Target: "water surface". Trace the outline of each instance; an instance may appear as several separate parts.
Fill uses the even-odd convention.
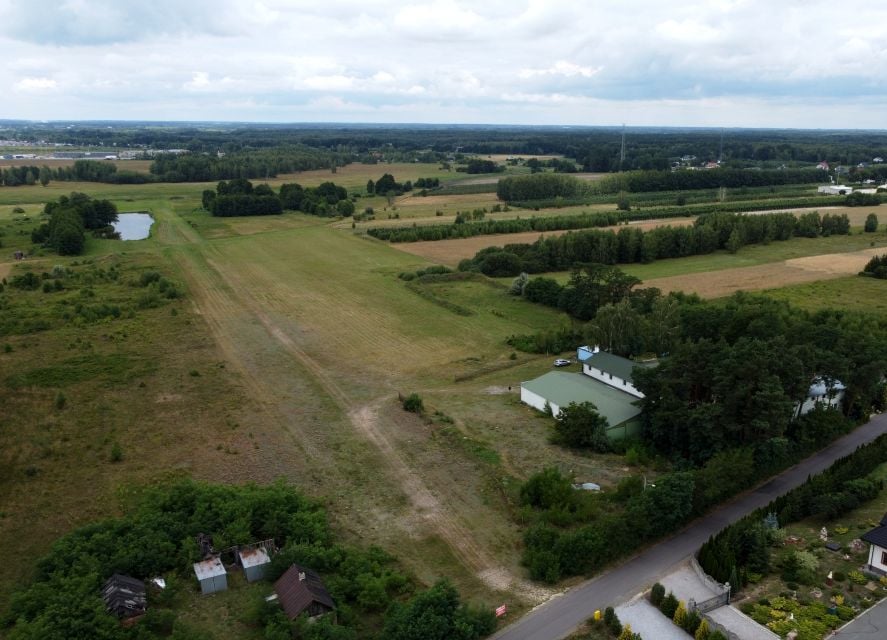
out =
[[[116,232],[119,233],[122,240],[138,240],[148,238],[150,234],[150,229],[154,221],[153,217],[148,212],[130,212],[118,214],[118,220],[112,224]]]

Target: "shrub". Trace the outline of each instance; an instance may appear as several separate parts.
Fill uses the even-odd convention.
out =
[[[665,587],[658,582],[653,585],[650,594],[650,601],[653,606],[659,608],[665,596]]]
[[[410,395],[403,399],[402,404],[404,410],[412,413],[421,414],[424,412],[424,405],[420,396],[416,393],[411,393]]]
[[[868,578],[858,570],[853,570],[848,573],[848,578],[854,583],[858,585],[864,585],[868,583]]]
[[[834,571],[832,575],[833,575],[833,580],[836,582],[842,582],[846,580],[846,576],[843,572],[839,571]]]
[[[678,608],[679,602],[672,592],[669,592],[662,601],[659,608],[664,615],[670,619],[673,619]]]
[[[123,453],[120,444],[115,442],[111,450],[110,457],[110,462],[115,463],[122,461],[123,457]]]
[[[57,410],[60,410],[64,408],[66,404],[66,398],[63,392],[59,391],[55,398],[54,405]]]

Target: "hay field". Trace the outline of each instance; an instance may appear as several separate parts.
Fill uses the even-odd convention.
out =
[[[644,286],[659,287],[663,292],[680,291],[697,294],[704,298],[716,298],[729,295],[738,290],[757,291],[844,277],[858,273],[873,256],[882,254],[885,250],[878,248],[871,248],[855,252],[818,255],[753,266],[651,279],[646,281]]]

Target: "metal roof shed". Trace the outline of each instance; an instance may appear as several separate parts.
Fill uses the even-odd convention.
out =
[[[226,590],[227,584],[226,570],[219,557],[215,556],[193,564],[195,574],[200,584],[202,593],[205,595]]]
[[[263,579],[267,568],[270,563],[270,558],[266,550],[261,547],[253,549],[243,549],[238,552],[241,566],[243,567],[244,574],[248,582],[253,582]]]

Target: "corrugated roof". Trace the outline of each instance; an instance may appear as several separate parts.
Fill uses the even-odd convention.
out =
[[[861,536],[861,539],[874,545],[887,549],[887,526],[882,525],[868,532]]]
[[[218,557],[213,557],[206,560],[193,564],[193,567],[198,580],[202,581],[202,580],[226,574],[224,566]]]
[[[307,609],[315,602],[330,610],[334,608],[334,602],[323,584],[318,574],[309,569],[293,564],[275,583],[274,588],[282,607],[289,618],[294,619]]]
[[[657,363],[651,362],[642,363],[631,360],[604,351],[600,351],[583,362],[583,365],[594,367],[606,373],[608,373],[627,381],[632,381],[632,372],[635,367],[647,367],[656,366]]]
[[[258,548],[239,551],[241,563],[244,568],[248,568],[265,564],[270,562],[269,556],[264,548],[258,547]]]
[[[102,590],[102,596],[108,610],[114,613],[119,617],[131,617],[145,612],[147,605],[146,592],[144,582],[135,578],[119,574],[113,574],[105,583]]]
[[[599,414],[606,417],[610,427],[617,426],[640,414],[641,409],[633,404],[638,398],[593,379],[583,374],[553,371],[535,379],[521,384],[522,387],[563,408],[572,403],[592,402],[596,407]]]

